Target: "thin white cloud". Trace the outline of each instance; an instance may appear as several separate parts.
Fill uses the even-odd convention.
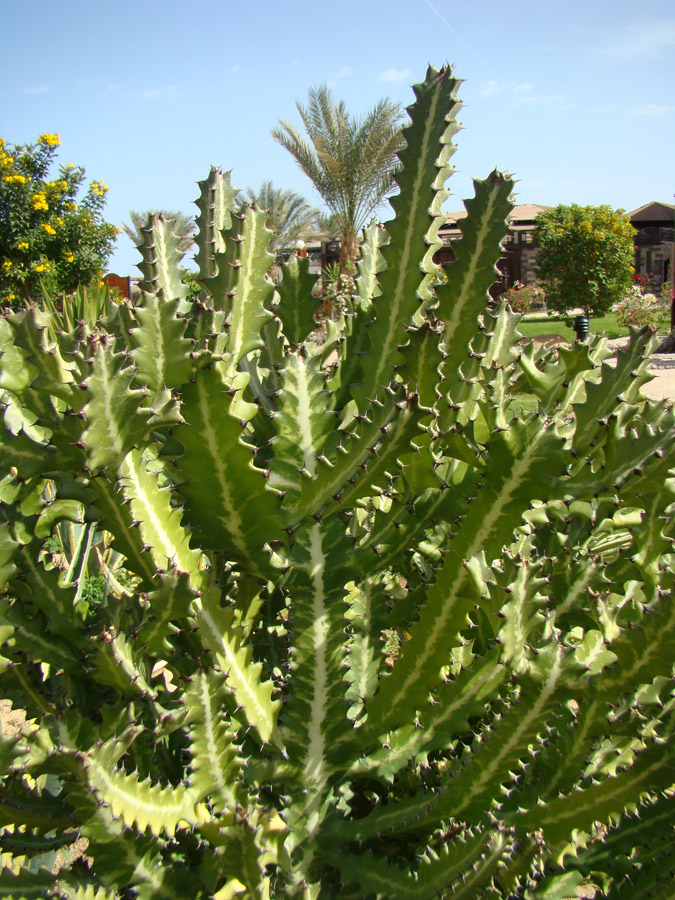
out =
[[[569,98],[562,94],[536,92],[533,84],[526,82],[515,84],[511,82],[500,82],[491,78],[479,91],[480,96],[489,99],[500,97],[510,106],[519,106],[538,107],[554,109],[573,109],[576,104]]]
[[[675,17],[670,19],[639,21],[624,25],[615,31],[606,33],[598,43],[596,51],[600,59],[609,62],[629,62],[662,58],[675,51]]]
[[[24,94],[32,95],[36,95],[48,93],[51,89],[49,84],[41,84],[43,85],[28,86],[24,87],[21,92]]]
[[[591,112],[596,114],[619,113],[623,116],[627,114],[634,116],[653,116],[655,117],[668,115],[675,112],[675,106],[662,104],[651,103],[637,106],[627,107],[617,104],[612,104],[593,108]]]
[[[108,100],[121,89],[121,85],[117,83],[109,83],[101,88],[97,93],[98,98],[105,101]]]
[[[499,82],[495,79],[491,79],[483,85],[483,86],[479,91],[480,95],[486,98],[494,97],[500,95],[510,87],[509,83]]]
[[[493,69],[487,61],[480,55],[477,52],[450,23],[435,5],[429,0],[422,0],[436,16],[445,26],[455,39],[462,43],[467,50],[492,74],[495,74]]]
[[[235,64],[228,69],[226,73],[227,76],[232,76],[240,72],[241,71],[241,67],[239,64]]]
[[[525,93],[521,94],[513,94],[509,105],[516,106],[538,107],[559,110],[567,110],[575,108],[575,103],[569,98],[562,94],[546,94]]]
[[[392,83],[400,83],[410,78],[412,73],[409,69],[398,69],[393,67],[380,74],[379,79],[381,82]]]
[[[300,59],[298,58],[296,58],[291,61],[291,65],[294,66],[298,65],[300,63]]]
[[[157,100],[168,99],[180,95],[182,92],[180,88],[176,85],[164,85],[164,86],[149,88],[132,94],[133,97],[150,100]]]
[[[672,112],[675,108],[672,106],[653,103],[634,107],[629,110],[633,115],[650,116],[658,116],[665,115]]]
[[[337,79],[348,77],[352,74],[352,69],[349,65],[345,65],[338,71],[335,77]]]

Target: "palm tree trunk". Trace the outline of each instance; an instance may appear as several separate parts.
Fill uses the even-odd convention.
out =
[[[341,239],[339,264],[340,266],[340,274],[348,273],[349,274],[354,274],[356,261],[359,255],[359,245],[357,236],[355,232],[351,231],[343,235]]]

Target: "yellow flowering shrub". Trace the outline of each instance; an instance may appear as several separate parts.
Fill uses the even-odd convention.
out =
[[[43,134],[38,137],[38,142],[45,145],[49,147],[58,147],[60,144],[60,138],[58,134]]]
[[[31,200],[34,210],[48,210],[49,206],[47,202],[46,195],[42,192],[38,192],[31,197]]]
[[[33,145],[8,145],[0,137],[0,305],[17,304],[32,297],[41,297],[43,288],[52,293],[73,293],[79,284],[88,285],[97,282],[113,248],[118,229],[103,218],[107,186],[103,180],[94,180],[86,187],[84,168],[71,164],[56,166],[56,156],[60,141],[58,134],[43,133]],[[51,169],[57,170],[50,178]]]
[[[534,241],[538,249],[537,272],[540,283],[545,290],[548,308],[564,313],[579,307],[590,315],[601,316],[623,298],[630,285],[633,271],[634,238],[635,230],[626,215],[607,206],[581,206],[574,204],[570,206],[560,205],[538,215]]]

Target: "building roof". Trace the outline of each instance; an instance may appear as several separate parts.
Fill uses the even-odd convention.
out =
[[[652,201],[632,211],[628,215],[631,222],[654,222],[663,221],[669,224],[673,223],[675,216],[675,205]]]
[[[537,216],[542,212],[553,207],[534,204],[520,204],[514,206],[508,217],[509,224],[513,228],[523,227],[528,224],[533,224]],[[445,225],[440,227],[447,227],[451,228],[457,225],[458,220],[465,218],[467,215],[466,209],[461,211],[447,213]]]

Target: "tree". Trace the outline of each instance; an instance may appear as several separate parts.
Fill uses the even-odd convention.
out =
[[[307,240],[315,237],[320,233],[319,221],[320,211],[312,206],[301,196],[291,190],[275,187],[272,181],[265,180],[257,191],[247,187],[247,195],[250,202],[254,202],[260,208],[268,211],[267,225],[274,233],[273,245],[278,250],[290,248],[300,239]]]
[[[165,219],[173,220],[173,231],[179,238],[178,249],[184,253],[191,249],[194,245],[194,234],[196,230],[196,224],[192,216],[179,212],[163,210],[149,210],[142,212],[131,210],[129,214],[132,223],[122,222],[122,230],[130,239],[135,246],[139,246],[142,242],[141,230],[146,226],[150,215],[162,215]]]
[[[335,239],[340,234],[340,227],[336,216],[332,213],[324,213],[320,212],[317,219],[318,232],[322,240],[328,240]]]
[[[358,233],[378,206],[395,187],[392,176],[397,163],[397,153],[403,143],[400,121],[402,116],[400,105],[384,98],[361,119],[349,115],[343,101],[336,102],[327,85],[310,89],[308,106],[295,102],[309,139],[305,139],[294,125],[279,119],[279,127],[272,130],[272,136],[291,153],[337,220],[341,237],[341,264],[343,268],[358,256]]]
[[[580,307],[588,314],[602,315],[622,299],[631,283],[633,268],[633,238],[635,231],[623,210],[615,211],[607,205],[598,206],[560,205],[539,215],[535,232],[535,243],[539,248],[537,273],[546,292],[548,306],[561,312]]]
[[[58,134],[42,134],[34,144],[8,145],[0,137],[0,303],[12,306],[42,294],[42,287],[49,293],[74,292],[79,284],[89,285],[102,274],[114,245],[118,229],[102,219],[108,189],[103,181],[92,181],[79,204],[76,198],[85,179],[85,168],[71,164],[59,166],[57,179],[47,180],[60,143]]]

